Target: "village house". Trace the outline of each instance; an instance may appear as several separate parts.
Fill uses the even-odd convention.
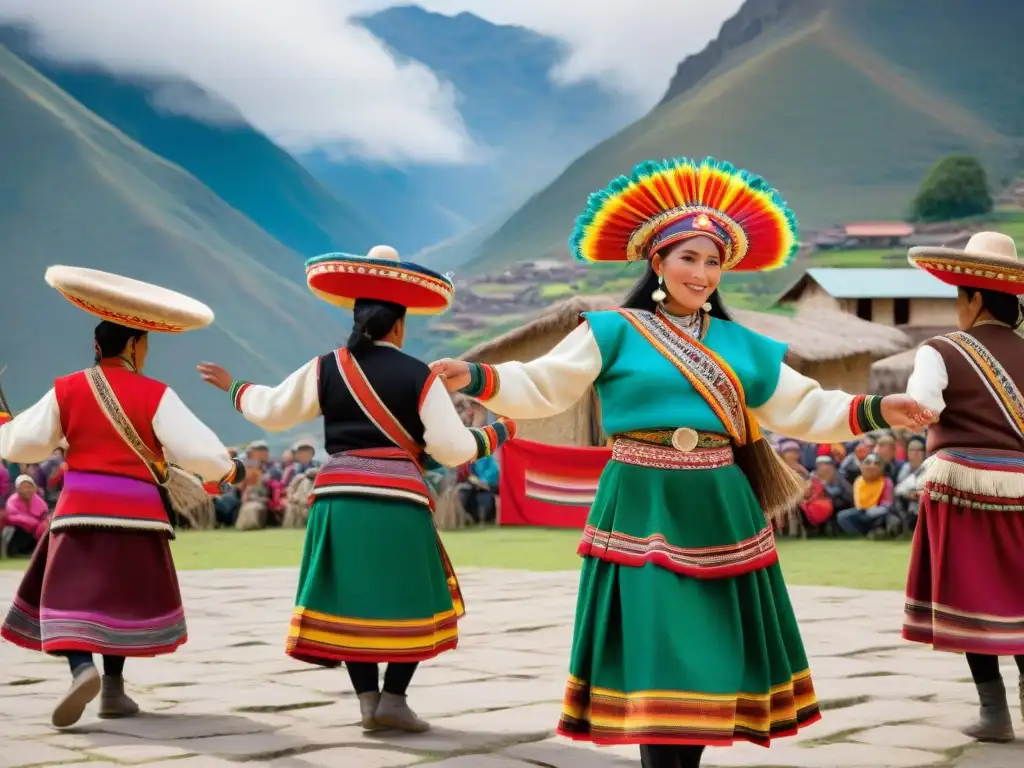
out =
[[[820,250],[847,249],[872,249],[905,246],[916,232],[915,225],[899,221],[881,221],[877,222],[860,222],[852,223],[818,232],[813,244]]]
[[[779,305],[795,307],[797,312],[827,310],[842,312],[873,323],[899,327],[909,333],[915,342],[934,333],[950,330],[956,323],[955,305],[956,289],[917,269],[853,268],[811,268],[778,299]]]
[[[914,225],[900,221],[877,221],[868,222],[849,223],[845,225],[844,232],[847,242],[851,247],[860,248],[878,248],[895,247],[903,244],[905,238],[911,237],[915,232]]]

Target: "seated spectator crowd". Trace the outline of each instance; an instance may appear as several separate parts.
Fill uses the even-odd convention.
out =
[[[277,459],[273,458],[267,442],[258,440],[245,447],[246,477],[240,486],[207,483],[204,487],[211,498],[213,524],[217,527],[253,530],[271,527],[305,528],[309,509],[309,498],[320,463],[315,458],[317,448],[311,439],[303,439],[296,442]],[[50,516],[60,495],[67,466],[64,461],[64,448],[57,448],[50,459],[40,464],[19,464],[4,462],[0,469],[0,557],[30,556],[47,528]],[[432,467],[427,476],[435,490],[454,485],[464,522],[478,524],[496,523],[499,464],[492,455],[456,469]],[[457,405],[466,426],[478,426],[486,422],[487,414],[479,405],[467,400]],[[178,520],[178,525],[188,527],[188,520]],[[232,448],[231,454],[236,457],[240,452]]]
[[[817,445],[782,438],[775,447],[779,455],[806,483],[806,495],[793,511],[787,524],[780,534],[794,536],[833,536],[841,533],[875,539],[893,538],[912,533],[916,525],[926,451],[924,436],[882,432],[864,436],[858,441],[846,444]]]

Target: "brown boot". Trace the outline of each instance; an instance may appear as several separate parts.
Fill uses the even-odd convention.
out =
[[[124,693],[124,679],[120,676],[103,675],[102,680],[102,687],[99,717],[105,719],[110,719],[130,717],[139,713],[140,709],[136,702]]]
[[[379,705],[381,697],[380,693],[373,691],[359,694],[358,695],[360,709],[362,730],[368,731],[377,730],[379,726],[376,721],[375,714]]]
[[[87,706],[100,692],[101,685],[99,672],[93,664],[82,665],[74,677],[68,690],[58,702],[52,714],[51,722],[55,727],[62,728],[68,727],[78,722]]]
[[[408,706],[407,697],[389,693],[385,691],[381,695],[380,702],[375,714],[375,720],[378,726],[416,733],[426,732],[430,727],[428,723],[417,716],[415,712]]]
[[[982,742],[1005,743],[1014,741],[1015,734],[1002,678],[993,681],[976,685],[980,700],[979,719],[973,724],[963,730],[964,734]]]

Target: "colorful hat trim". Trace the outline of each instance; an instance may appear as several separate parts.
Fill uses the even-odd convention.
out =
[[[724,269],[739,271],[763,271],[784,267],[791,261],[799,247],[796,218],[779,193],[759,177],[713,158],[697,161],[685,158],[650,161],[637,165],[629,176],[619,176],[605,189],[590,195],[586,210],[578,217],[569,247],[577,259],[598,262],[643,260],[668,245],[701,235],[710,237],[722,251]]]
[[[214,322],[214,313],[207,305],[183,294],[155,285],[115,274],[92,269],[57,265],[49,267],[45,274],[46,282],[74,305],[99,318],[127,327],[149,332],[180,333],[205,327]]]
[[[1024,265],[1018,259],[1015,242],[1009,236],[995,232],[979,232],[972,236],[963,250],[938,247],[917,247],[909,249],[907,261],[942,281],[953,286],[989,290],[1016,295],[1024,295]]]
[[[357,299],[373,299],[392,302],[405,306],[411,315],[434,315],[443,313],[450,308],[454,295],[454,287],[449,279],[419,265],[400,261],[397,251],[389,246],[375,246],[365,257],[342,253],[329,253],[309,259],[305,264],[308,288],[318,297],[336,306],[351,308]]]

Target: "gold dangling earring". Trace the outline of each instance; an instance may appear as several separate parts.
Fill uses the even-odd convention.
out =
[[[667,298],[667,294],[663,289],[663,275],[658,275],[658,287],[652,292],[651,297],[655,303],[661,303]]]

